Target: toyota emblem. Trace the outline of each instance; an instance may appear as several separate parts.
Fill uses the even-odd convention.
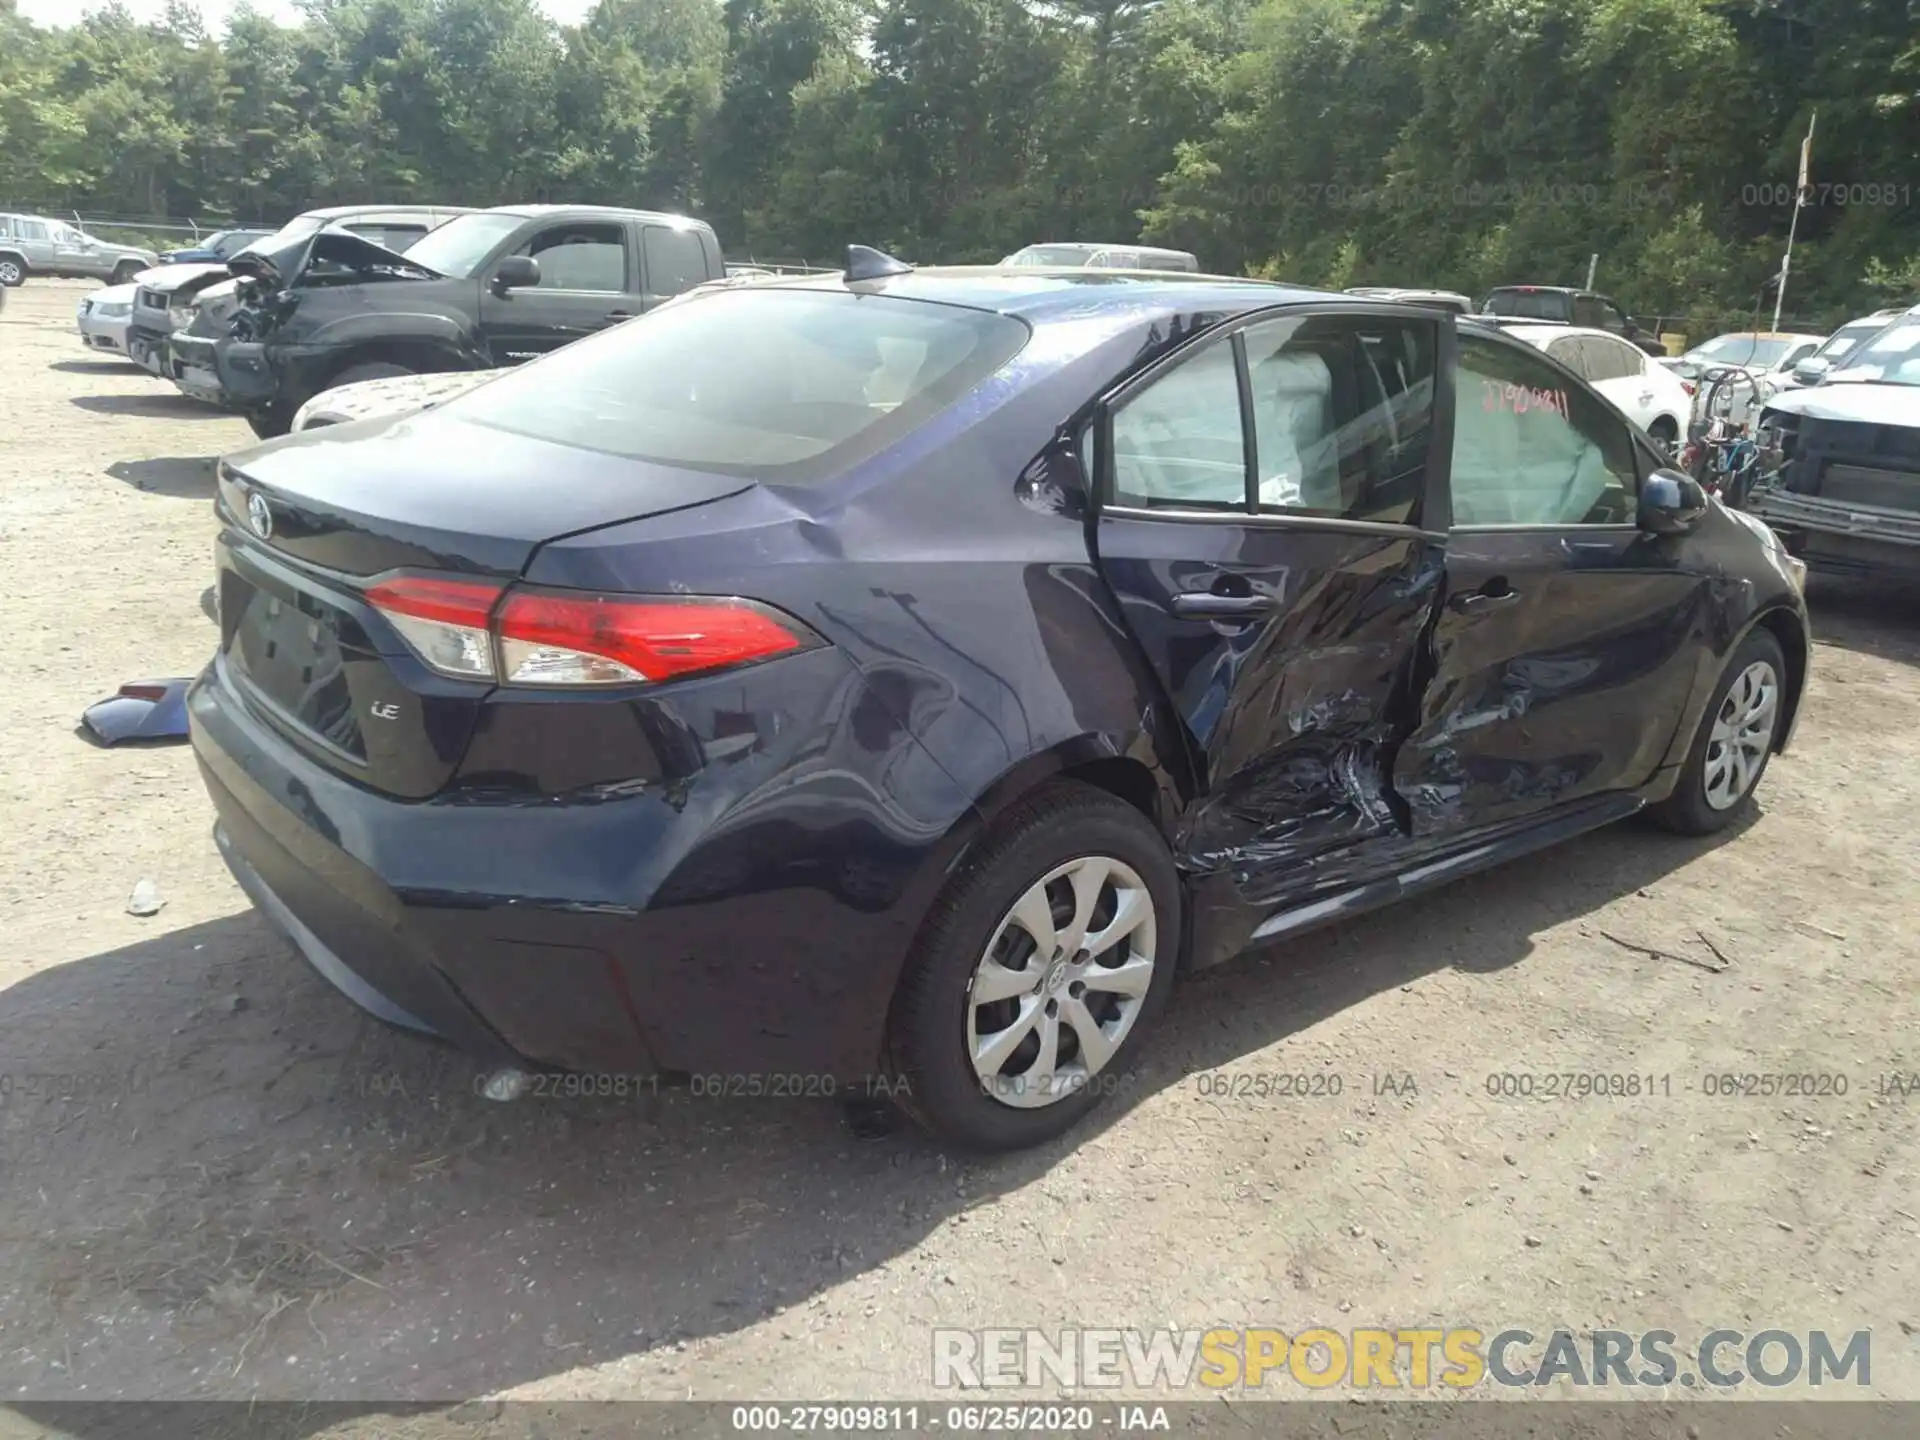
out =
[[[257,492],[250,495],[247,506],[249,522],[252,529],[261,539],[270,539],[273,529],[273,517],[269,504],[261,494]]]

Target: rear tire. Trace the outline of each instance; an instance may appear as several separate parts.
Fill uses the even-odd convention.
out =
[[[941,1141],[980,1150],[1010,1150],[1042,1143],[1067,1131],[1111,1091],[1171,989],[1181,940],[1180,887],[1170,852],[1155,828],[1133,807],[1094,787],[1066,781],[1037,792],[1003,817],[951,879],[923,926],[892,1009],[890,1051],[902,1109]]]
[[[1786,708],[1786,671],[1782,649],[1773,635],[1763,628],[1752,631],[1733,653],[1716,687],[1672,796],[1649,809],[1649,817],[1662,827],[1684,835],[1703,836],[1723,830],[1747,810],[1766,770]]]

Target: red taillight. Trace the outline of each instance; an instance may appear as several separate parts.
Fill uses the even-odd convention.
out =
[[[1690,396],[1696,396],[1698,389],[1697,382],[1690,380],[1682,380],[1682,384],[1684,392]]]
[[[428,666],[441,673],[461,678],[493,680],[497,673],[488,622],[502,594],[502,586],[484,582],[424,576],[396,576],[370,586],[365,595],[371,604],[381,611]]]
[[[157,703],[165,698],[168,688],[164,683],[124,683],[118,690],[117,694],[124,698],[130,698]]]
[[[432,669],[447,675],[528,686],[581,687],[654,683],[756,662],[822,643],[803,627],[754,602],[733,598],[609,596],[567,591],[513,590],[482,582],[422,576],[396,576],[372,585],[365,594]]]
[[[637,599],[529,591],[510,594],[498,618],[504,680],[510,683],[558,685],[613,684],[668,680],[689,674],[747,664],[803,648],[803,637],[763,608],[743,601],[720,599]]]

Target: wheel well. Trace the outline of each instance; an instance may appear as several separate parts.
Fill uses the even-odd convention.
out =
[[[1675,417],[1663,414],[1655,418],[1648,426],[1649,433],[1659,432],[1663,426],[1677,438],[1679,427],[1679,422]]]
[[[0,258],[10,259],[18,264],[25,273],[32,273],[32,265],[23,252],[5,247],[0,247]]]
[[[471,368],[447,347],[431,341],[389,340],[353,347],[332,370],[330,375],[337,376],[357,366],[376,363],[386,363],[409,368],[420,374]]]
[[[1763,613],[1756,621],[1756,628],[1766,628],[1779,642],[1787,669],[1788,691],[1786,711],[1778,734],[1789,734],[1803,694],[1807,677],[1807,634],[1799,618],[1788,608],[1776,608]]]
[[[1128,803],[1151,821],[1159,823],[1159,789],[1152,772],[1139,760],[1123,756],[1113,756],[1088,761],[1066,768],[1053,778],[1077,780],[1103,790]]]

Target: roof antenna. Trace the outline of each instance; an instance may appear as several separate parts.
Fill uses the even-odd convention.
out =
[[[850,243],[847,250],[846,280],[850,283],[882,279],[909,273],[913,270],[912,266],[875,248]]]

